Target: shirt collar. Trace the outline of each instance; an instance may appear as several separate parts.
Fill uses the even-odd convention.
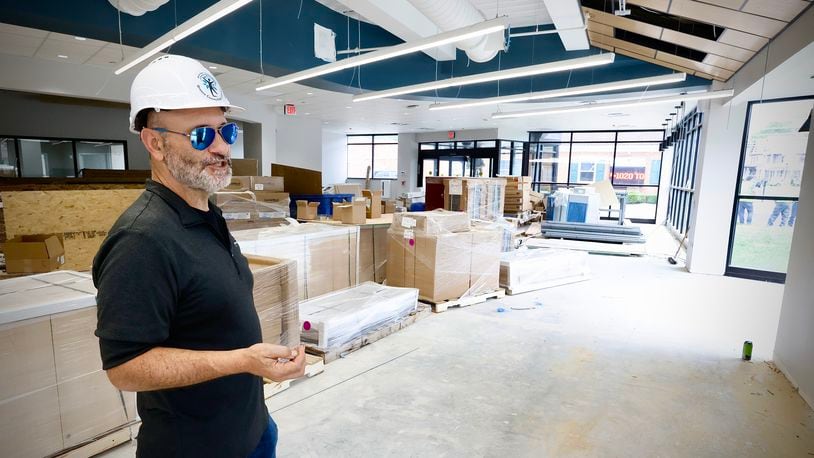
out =
[[[206,223],[202,216],[198,212],[179,196],[166,186],[151,179],[146,179],[146,191],[154,193],[164,200],[178,215],[181,221],[182,225],[186,227]],[[215,205],[210,201],[208,201],[210,211],[215,211],[218,215],[222,214],[221,209]]]

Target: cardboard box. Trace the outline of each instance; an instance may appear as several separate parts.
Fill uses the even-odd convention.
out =
[[[6,262],[6,272],[11,273],[39,273],[48,272],[59,269],[65,262],[65,253],[62,236],[53,234],[45,234],[41,235],[22,235],[6,241],[4,250]]]
[[[469,289],[470,279],[470,265],[472,261],[471,245],[472,235],[468,232],[427,235],[419,235],[412,231],[389,230],[388,234],[387,285],[417,288],[421,298],[436,302],[460,297]]]
[[[388,252],[388,237],[387,232],[390,226],[388,225],[362,225],[360,229],[359,256],[360,282],[371,281],[382,283],[386,278],[386,268]]]
[[[253,176],[251,179],[251,186],[250,190],[257,192],[257,191],[274,192],[284,192],[284,177],[279,177]]]
[[[354,198],[354,202],[333,203],[333,219],[340,221],[344,224],[365,224],[366,220],[366,199],[362,198]]]
[[[396,204],[395,200],[387,199],[381,201],[382,213],[384,214],[388,214],[395,213]]]
[[[339,184],[334,184],[334,192],[338,194],[351,194],[355,197],[362,197],[362,185],[355,183],[341,183]]]
[[[376,190],[362,190],[362,194],[366,201],[366,214],[367,218],[380,218],[382,213],[381,210],[381,201],[382,191]]]
[[[234,220],[250,220],[253,213],[257,211],[255,195],[249,191],[241,192],[218,192],[213,195],[216,204],[222,211],[223,216],[227,221]]]
[[[260,319],[263,338],[263,342],[287,346],[291,347],[299,344],[300,340],[299,306],[297,280],[297,265],[295,261],[282,259],[248,255],[246,257],[254,277],[254,285],[253,294],[255,306]]]
[[[297,219],[302,220],[317,220],[317,210],[320,202],[310,202],[303,200],[297,200]]]
[[[23,396],[0,402],[0,457],[19,458],[48,456],[64,448],[62,437],[58,394],[56,385],[37,391],[33,391]]]
[[[259,174],[258,161],[255,159],[236,159],[232,158],[232,176],[258,176]]]
[[[392,225],[394,228],[411,229],[418,233],[431,234],[435,234],[459,232],[466,232],[471,230],[470,218],[466,213],[460,212],[453,212],[441,210],[433,210],[435,211],[394,213]]]
[[[252,189],[251,184],[252,180],[252,176],[235,176],[233,175],[230,181],[230,184],[221,190],[227,192],[235,192],[248,191]]]
[[[475,295],[493,292],[500,287],[500,268],[503,240],[503,234],[501,230],[472,230],[472,244],[471,251],[473,256],[470,271],[470,281],[469,294]]]

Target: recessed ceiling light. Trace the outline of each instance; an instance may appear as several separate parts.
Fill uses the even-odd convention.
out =
[[[282,99],[278,98],[275,100],[278,102],[282,102]]]
[[[351,107],[352,106],[347,106],[344,108],[350,109]]]
[[[87,39],[85,37],[75,36],[74,38],[77,40],[82,41],[86,41]]]
[[[209,66],[208,68],[213,70],[218,68],[216,67],[218,66]]]
[[[310,96],[310,95],[314,95],[312,94],[314,93],[310,92],[305,93]]]
[[[311,114],[308,112],[305,113],[306,117],[307,116]]]
[[[68,57],[67,55],[59,54],[57,57],[64,59],[67,59]]]

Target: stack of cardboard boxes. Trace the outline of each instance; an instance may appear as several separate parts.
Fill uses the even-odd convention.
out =
[[[243,254],[295,260],[297,267],[297,284],[301,300],[316,296],[358,284],[359,272],[359,226],[308,223],[268,228],[233,231],[232,235],[238,243]]]
[[[229,222],[230,229],[234,230],[247,229],[266,222],[273,224],[275,220],[284,219],[290,215],[289,204],[289,193],[283,192],[284,186],[283,177],[243,176],[233,176],[230,185],[214,195],[215,204],[222,209],[224,218]]]
[[[531,191],[531,178],[523,176],[510,176],[506,178],[507,182],[506,187],[504,203],[504,212],[507,214],[516,214],[531,210],[532,208],[530,195]]]
[[[468,215],[462,212],[441,211],[396,213],[388,233],[387,285],[418,288],[421,299],[433,302],[438,302],[491,292],[499,288],[500,259],[502,244],[502,230],[489,227],[473,228]]]

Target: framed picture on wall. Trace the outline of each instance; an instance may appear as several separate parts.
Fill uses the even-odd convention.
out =
[[[800,97],[749,102],[742,144],[736,194],[733,205],[726,275],[783,283],[785,279],[797,210],[806,150],[811,124],[811,113],[814,106],[814,96]]]

